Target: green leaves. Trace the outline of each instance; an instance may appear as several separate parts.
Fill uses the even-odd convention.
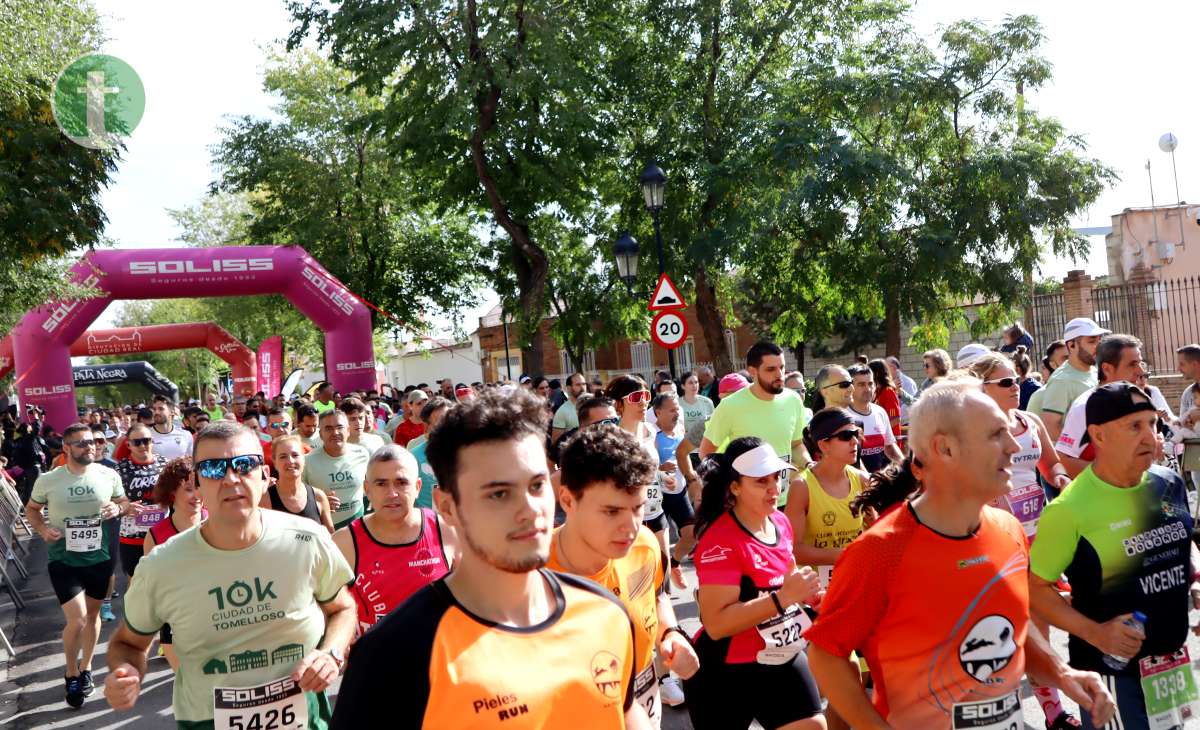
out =
[[[106,219],[98,198],[116,168],[117,154],[98,152],[73,143],[58,130],[51,111],[51,90],[56,74],[78,55],[99,49],[101,33],[96,13],[87,0],[11,0],[0,5],[0,49],[4,49],[0,72],[0,329],[8,330],[32,304],[68,293],[58,267],[63,257],[100,243]]]
[[[1034,88],[1049,79],[1048,65],[1039,55],[1042,34],[1035,19],[1020,15],[992,29],[969,21],[949,26],[937,50],[926,48],[904,25],[895,24],[888,44],[861,47],[851,66],[834,75],[812,78],[786,87],[796,111],[781,111],[773,152],[765,161],[795,182],[790,191],[773,199],[774,228],[789,238],[793,262],[788,273],[793,282],[814,278],[828,285],[819,303],[835,302],[849,316],[872,317],[885,310],[898,328],[900,317],[916,323],[914,343],[944,345],[952,328],[967,324],[950,311],[975,299],[998,303],[970,325],[975,329],[1000,322],[1024,301],[1023,274],[1047,251],[1069,256],[1081,253],[1085,243],[1070,231],[1070,218],[1093,202],[1113,176],[1106,166],[1085,156],[1085,147],[1056,122],[1028,109],[1020,90]],[[777,276],[778,260],[766,256],[750,258],[743,276],[753,281],[776,281],[777,292],[801,312],[791,315],[786,304],[771,322],[778,336],[785,329],[788,342],[825,337],[822,326],[845,329],[834,320],[816,316],[804,282],[789,287],[786,277]],[[888,335],[899,346],[897,329]],[[845,297],[856,291],[870,296]]]
[[[278,121],[243,117],[232,120],[214,154],[220,175],[212,191],[242,193],[247,206],[242,233],[251,244],[300,243],[357,294],[388,312],[415,331],[423,331],[429,315],[474,305],[485,258],[469,217],[442,210],[426,201],[416,177],[392,155],[383,128],[374,121],[384,105],[383,98],[351,83],[351,76],[314,52],[305,49],[286,56],[274,55],[267,61],[266,88],[279,96]],[[395,330],[395,322],[376,315],[375,326]]]

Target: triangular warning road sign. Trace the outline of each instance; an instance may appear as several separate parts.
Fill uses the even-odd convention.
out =
[[[658,311],[683,308],[687,306],[678,290],[665,272],[660,277],[650,300],[648,307],[649,311]]]

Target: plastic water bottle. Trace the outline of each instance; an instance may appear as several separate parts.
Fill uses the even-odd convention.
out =
[[[1112,654],[1106,654],[1103,658],[1104,663],[1109,667],[1115,670],[1122,670],[1127,666],[1132,657],[1123,657]],[[1133,627],[1145,635],[1145,624],[1147,620],[1146,615],[1138,611],[1134,611],[1130,619],[1125,620],[1124,625]]]

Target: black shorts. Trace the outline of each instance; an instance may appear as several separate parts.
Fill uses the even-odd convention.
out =
[[[112,572],[115,574],[119,559],[119,530],[120,516],[109,520],[104,523],[105,534],[107,539],[109,556],[109,562],[112,568]]]
[[[82,591],[89,598],[96,600],[103,600],[107,597],[109,580],[112,575],[112,563],[107,561],[87,566],[72,566],[56,561],[49,561],[48,566],[48,574],[55,593],[61,605],[67,603]]]
[[[134,545],[121,542],[119,545],[120,561],[123,571],[127,576],[132,577],[138,563],[143,556],[144,552],[142,545]]]
[[[643,521],[644,526],[648,527],[651,531],[657,533],[664,530],[666,530],[669,526],[665,510],[664,512],[654,518],[648,519]]]
[[[1099,728],[1118,727],[1124,730],[1149,730],[1150,726],[1140,677],[1135,673],[1118,675],[1101,674],[1100,679],[1113,697],[1116,708],[1116,714],[1112,722],[1103,726],[1095,725],[1087,711],[1081,711],[1080,720],[1084,730],[1095,730]],[[1175,726],[1174,730],[1182,730],[1182,726]]]
[[[159,634],[159,641],[160,645],[169,645],[173,644],[173,636],[169,623],[164,623],[160,629]]]
[[[684,681],[688,710],[694,730],[745,730],[756,719],[765,730],[772,730],[820,714],[822,709],[819,692],[808,668],[805,652],[799,652],[791,662],[780,665],[767,665],[755,663],[725,664],[724,655],[728,648],[728,641],[715,642],[702,632],[695,643],[701,669],[690,679]]]
[[[680,529],[696,523],[696,516],[689,496],[685,490],[675,494],[663,493],[663,502],[664,514]]]

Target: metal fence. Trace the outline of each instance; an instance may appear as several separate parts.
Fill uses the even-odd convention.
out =
[[[1173,371],[1176,366],[1176,349],[1186,344],[1200,342],[1200,277],[1187,277],[1172,280],[1099,287],[1091,292],[1096,323],[1112,331],[1134,335],[1143,341],[1143,357],[1156,372]]]
[[[1031,335],[1035,344],[1035,352],[1028,353],[1035,364],[1039,363],[1046,347],[1052,342],[1061,338],[1067,321],[1062,291],[1051,294],[1034,296],[1032,310],[1033,320],[1024,324]]]

